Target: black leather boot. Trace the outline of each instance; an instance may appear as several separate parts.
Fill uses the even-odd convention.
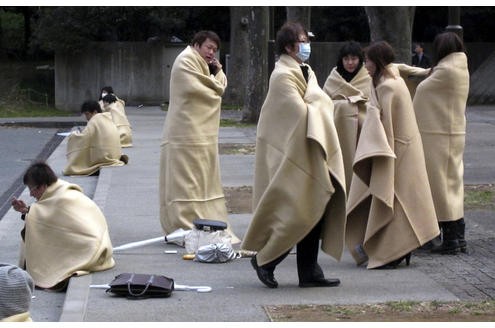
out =
[[[461,220],[455,221],[456,225],[456,234],[458,239],[459,247],[459,248],[462,253],[466,253],[467,251],[467,244],[465,238],[465,223],[464,218],[459,219]]]
[[[440,222],[442,233],[442,243],[437,246],[432,248],[431,251],[433,253],[447,254],[454,255],[459,251],[459,241],[457,235],[457,221],[447,221],[445,222]]]

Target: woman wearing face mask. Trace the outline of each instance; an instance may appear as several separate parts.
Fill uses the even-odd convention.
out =
[[[307,31],[298,23],[288,22],[278,31],[275,44],[279,58],[271,75],[268,93],[261,110],[257,131],[254,189],[253,196],[253,218],[244,239],[242,248],[258,252],[251,262],[261,282],[270,288],[276,288],[278,283],[274,276],[274,269],[288,254],[293,247],[297,246],[297,268],[300,287],[331,287],[340,285],[339,279],[326,279],[317,260],[320,240],[322,250],[339,261],[342,253],[345,224],[345,182],[341,152],[332,116],[334,104],[318,85],[316,77],[310,66],[304,63],[310,56],[310,48]]]
[[[363,185],[351,184],[347,206],[347,224],[355,228],[351,231],[346,229],[346,241],[351,253],[358,264],[368,261],[367,269],[386,268],[395,268],[403,261],[409,264],[411,252],[439,234],[438,226],[428,180],[421,138],[415,116],[412,101],[408,90],[396,67],[392,63],[394,59],[394,51],[386,41],[377,41],[365,49],[366,67],[372,79],[372,86],[369,104],[356,150],[353,170],[357,177],[363,181]]]
[[[351,183],[352,173],[352,166],[355,150],[359,136],[360,129],[366,113],[366,103],[369,98],[371,79],[364,65],[364,57],[360,44],[351,40],[345,44],[340,50],[336,67],[333,68],[326,81],[323,89],[331,98],[334,104],[334,118],[337,131],[343,156],[346,181],[346,189],[348,193]]]

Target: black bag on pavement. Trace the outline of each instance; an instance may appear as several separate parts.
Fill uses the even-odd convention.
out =
[[[170,297],[174,288],[174,280],[162,275],[127,273],[123,273],[116,276],[113,281],[109,284],[110,288],[106,290],[107,293],[111,293],[119,296],[123,296],[132,299],[141,299],[153,297],[153,298],[164,297]]]
[[[217,220],[201,219],[195,219],[193,222],[194,226],[199,230],[208,231],[213,231],[224,230],[227,228],[227,224],[225,222]]]

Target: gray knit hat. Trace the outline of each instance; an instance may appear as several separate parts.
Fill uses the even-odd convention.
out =
[[[25,271],[14,265],[6,264],[0,264],[0,319],[1,319],[29,311],[33,290],[34,292],[34,283],[32,277]]]

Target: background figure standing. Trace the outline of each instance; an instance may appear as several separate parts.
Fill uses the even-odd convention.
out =
[[[379,41],[371,44],[365,51],[365,64],[373,83],[370,102],[360,135],[354,161],[354,173],[347,204],[347,218],[346,241],[352,255],[358,264],[368,261],[367,269],[382,268],[395,268],[404,260],[409,264],[411,252],[439,234],[434,207],[427,175],[421,138],[417,125],[411,98],[404,81],[399,75],[397,67],[392,64],[395,56],[392,48],[386,41]],[[354,183],[360,178],[360,183]]]
[[[274,269],[288,254],[291,249],[297,245],[297,269],[300,287],[330,287],[340,285],[340,279],[325,279],[324,273],[317,260],[320,244],[323,251],[339,261],[342,254],[345,224],[345,181],[343,163],[337,134],[333,121],[333,103],[319,86],[314,72],[305,62],[310,56],[310,45],[307,31],[298,23],[288,22],[278,31],[275,44],[276,53],[280,56],[270,77],[269,90],[261,110],[257,131],[254,187],[253,192],[253,216],[241,248],[258,252],[251,262],[261,282],[270,288],[276,288],[278,283],[274,276]]]
[[[369,99],[371,79],[364,65],[364,57],[360,44],[351,40],[341,48],[339,54],[336,67],[333,68],[325,83],[323,89],[332,99],[334,106],[334,115],[335,125],[338,135],[343,157],[346,182],[346,190],[348,193],[350,186],[353,173],[352,166],[356,147],[362,123],[366,113],[366,103]]]
[[[466,121],[465,112],[469,89],[469,74],[466,54],[462,40],[454,32],[446,32],[436,36],[433,44],[434,56],[432,72],[424,81],[419,84],[413,102],[419,129],[421,133],[426,160],[426,166],[437,217],[442,231],[442,244],[432,249],[434,253],[454,254],[459,251],[466,252],[464,212],[464,185],[463,181],[464,171],[463,159],[466,133]]]
[[[8,264],[0,264],[0,322],[31,322],[32,320],[29,312],[32,300],[32,295],[34,291],[34,283],[29,273],[16,266]]]
[[[192,230],[194,220],[199,218],[219,220],[228,222],[227,210],[221,181],[218,148],[218,138],[221,108],[221,98],[227,85],[227,80],[221,65],[215,57],[220,45],[220,40],[217,34],[211,31],[201,31],[195,35],[190,45],[178,55],[171,70],[170,89],[170,102],[164,126],[161,146],[159,191],[160,207],[160,220],[164,233],[168,234],[180,228]],[[228,224],[228,231],[232,237],[232,244],[240,241],[234,234]]]
[[[423,44],[417,42],[414,46],[414,54],[412,58],[412,66],[415,66],[423,68],[429,68],[431,65],[431,61],[429,57],[424,53],[424,49]]]

